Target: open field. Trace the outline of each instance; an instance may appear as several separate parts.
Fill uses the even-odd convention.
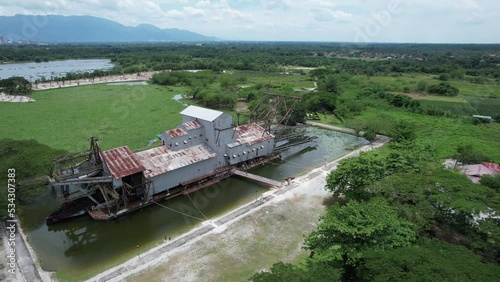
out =
[[[469,144],[473,144],[476,149],[482,153],[490,157],[498,162],[500,159],[500,152],[498,149],[498,140],[500,140],[500,124],[496,123],[476,126],[471,124],[469,119],[453,118],[430,116],[422,114],[416,114],[401,110],[384,111],[384,112],[374,109],[369,109],[356,118],[367,123],[374,121],[381,124],[402,120],[408,121],[414,126],[417,140],[420,144],[428,144],[435,148],[439,158],[446,158],[451,156],[456,152],[456,148],[460,145]]]
[[[436,79],[436,75],[416,74],[404,74],[400,76],[374,76],[370,77],[366,76],[358,76],[360,79],[364,80],[368,83],[372,82],[374,83],[378,83],[383,86],[384,90],[388,91],[401,92],[403,91],[405,87],[409,87],[411,91],[415,91],[417,86],[420,81],[425,81],[428,85],[437,84],[442,82]],[[449,83],[459,89],[460,91],[459,95],[463,96],[484,97],[491,97],[500,98],[500,85],[488,84],[478,84],[462,81],[456,81],[450,80]]]
[[[405,95],[414,99],[419,100],[440,101],[453,102],[457,102],[464,103],[467,101],[465,97],[461,96],[457,96],[453,97],[445,96],[432,95],[424,94],[416,92],[404,93],[406,92],[398,92],[392,91],[387,93]]]
[[[173,95],[187,91],[182,87],[172,87],[168,88],[153,85],[135,86],[122,86],[98,84],[94,85],[47,90],[34,92],[32,96],[37,102],[31,103],[0,103],[0,116],[3,121],[0,125],[1,138],[10,138],[18,140],[29,139],[34,139],[53,148],[75,152],[88,149],[88,141],[90,137],[95,136],[100,137],[102,149],[107,149],[119,146],[127,145],[133,150],[146,147],[150,139],[154,138],[156,134],[176,126],[180,121],[179,112],[186,108],[180,103],[172,100]]]
[[[246,85],[250,85],[271,83],[278,86],[288,84],[295,89],[306,88],[314,88],[314,82],[309,75],[303,75],[293,74],[287,75],[276,72],[270,73],[265,72],[243,71],[235,71],[231,74],[234,76],[243,76],[247,77]]]

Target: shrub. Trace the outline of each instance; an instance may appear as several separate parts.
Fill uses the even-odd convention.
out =
[[[450,77],[449,76],[448,74],[441,74],[438,78],[439,80],[444,81],[448,81]]]
[[[489,161],[489,158],[481,153],[475,150],[473,146],[470,144],[466,144],[468,145],[462,145],[458,146],[454,157],[456,159],[463,164],[477,164],[481,163],[485,161]]]
[[[459,92],[459,89],[446,82],[442,82],[434,85],[430,85],[428,88],[428,93],[444,96],[457,96]]]
[[[427,83],[424,81],[420,81],[417,86],[417,89],[416,90],[420,92],[425,92],[427,88]]]
[[[498,192],[500,192],[500,174],[496,174],[498,175],[483,175],[480,180],[480,184],[487,187],[494,189]]]
[[[376,133],[372,130],[371,129],[367,129],[364,134],[363,137],[370,142],[371,142],[375,141],[376,137]]]

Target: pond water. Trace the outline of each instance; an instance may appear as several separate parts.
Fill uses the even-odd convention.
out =
[[[109,222],[96,222],[86,216],[64,222],[51,226],[46,225],[44,219],[53,210],[57,208],[58,202],[46,194],[35,204],[25,209],[22,216],[23,226],[29,242],[35,251],[44,270],[61,272],[76,279],[100,272],[133,257],[170,237],[174,237],[189,230],[198,225],[203,217],[188,197],[182,196],[160,203],[178,212],[154,205]],[[282,181],[285,177],[297,176],[337,158],[358,147],[367,143],[364,139],[336,132],[315,128],[307,128],[308,135],[318,136],[318,147],[291,156],[285,160],[278,160],[265,166],[253,170],[254,173]],[[254,200],[269,189],[267,187],[248,180],[234,177],[189,195],[197,207],[209,218],[220,216],[230,210]]]
[[[187,104],[182,102],[181,100],[184,99],[183,95],[181,94],[177,94],[173,96],[172,99],[173,100],[174,100],[182,104],[182,105],[188,107],[186,106],[190,106]]]
[[[114,66],[109,59],[94,59],[90,60],[68,60],[44,62],[37,63],[33,62],[29,63],[4,64],[0,64],[0,80],[14,76],[21,76],[32,82],[38,79],[42,79],[44,76],[47,80],[53,77],[60,77],[64,76],[69,72],[79,73],[88,72],[92,72],[95,70],[107,70],[113,68]]]

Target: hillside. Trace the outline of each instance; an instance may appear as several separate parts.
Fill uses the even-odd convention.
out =
[[[155,26],[143,24],[135,27],[125,26],[116,22],[101,18],[89,16],[71,16],[49,15],[44,16],[28,15],[16,15],[14,16],[0,16],[0,35],[3,35],[5,40],[26,40],[38,42],[57,43],[85,43],[108,42],[157,42],[216,41],[219,39],[184,30],[174,29],[161,29]]]

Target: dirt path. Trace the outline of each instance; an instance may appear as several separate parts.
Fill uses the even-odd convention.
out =
[[[116,75],[100,77],[97,77],[93,79],[89,79],[69,80],[64,82],[49,82],[33,84],[33,90],[43,90],[59,88],[80,86],[87,85],[97,84],[102,83],[125,82],[130,81],[146,81],[151,79],[152,75],[160,71],[153,71],[151,72],[142,72],[138,74],[132,74]]]
[[[341,158],[314,170],[305,175],[295,179],[290,185],[284,188],[267,192],[258,200],[230,212],[222,216],[203,223],[193,230],[122,264],[112,268],[88,280],[89,281],[234,281],[247,280],[257,271],[268,268],[277,261],[292,261],[307,254],[302,249],[303,236],[313,230],[318,222],[318,218],[326,209],[324,204],[330,200],[331,194],[324,190],[326,175],[336,168],[340,160],[357,155],[361,152],[378,148],[391,140],[387,137],[379,135],[376,141],[350,153]]]
[[[35,102],[35,100],[31,98],[26,96],[16,95],[11,95],[1,92],[0,93],[0,102]]]

